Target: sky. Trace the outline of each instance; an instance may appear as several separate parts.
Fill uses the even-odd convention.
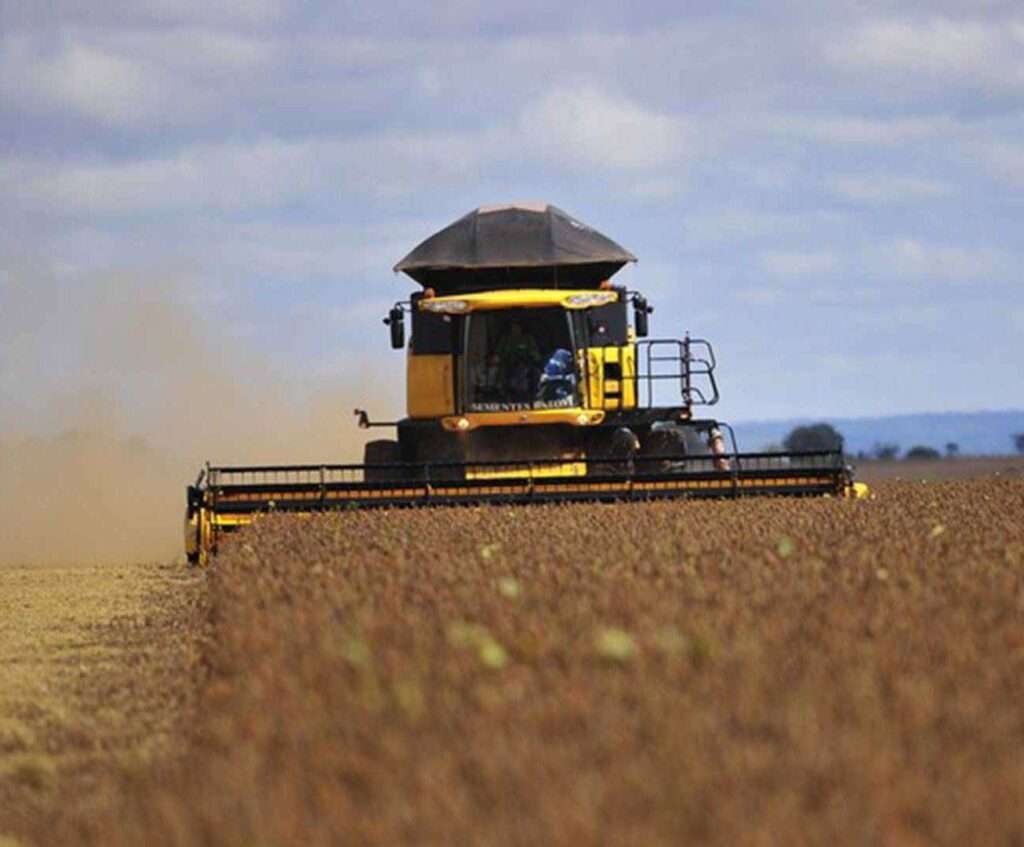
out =
[[[1021,287],[1024,207],[1024,8],[1015,2],[691,2],[479,3],[138,0],[128,5],[107,0],[0,0],[0,412],[6,428],[59,427],[75,396],[98,392],[123,430],[144,430],[179,414],[161,390],[176,361],[251,386],[291,384],[298,402],[331,396],[342,409],[366,404],[378,418],[401,414],[405,360],[389,348],[382,316],[417,286],[390,268],[420,241],[477,205],[509,201],[550,201],[610,236],[640,258],[616,279],[646,293],[654,306],[653,335],[708,337],[717,352],[721,418],[736,420],[1024,407],[1024,294]],[[219,411],[207,391],[207,418]]]

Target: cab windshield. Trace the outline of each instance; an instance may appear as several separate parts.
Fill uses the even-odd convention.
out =
[[[577,378],[569,313],[560,308],[510,309],[474,312],[466,317],[466,411],[513,411],[571,407],[578,404]]]

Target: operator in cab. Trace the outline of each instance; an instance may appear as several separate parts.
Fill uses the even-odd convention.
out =
[[[513,402],[524,403],[531,401],[537,372],[541,362],[541,356],[536,342],[533,336],[524,332],[521,324],[517,321],[513,321],[505,334],[499,341],[495,351],[499,359],[502,376],[510,398]]]

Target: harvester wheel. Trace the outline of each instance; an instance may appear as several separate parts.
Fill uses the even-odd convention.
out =
[[[401,460],[398,441],[388,439],[372,440],[366,444],[364,450],[364,464],[367,466],[364,471],[364,479],[368,482],[374,482],[395,481],[401,478],[402,473],[400,468],[372,467],[376,465],[397,465]]]
[[[682,470],[685,466],[685,460],[687,453],[686,434],[679,426],[655,424],[644,441],[643,448],[637,462],[637,469],[647,473],[664,473]],[[654,459],[648,457],[659,457]]]

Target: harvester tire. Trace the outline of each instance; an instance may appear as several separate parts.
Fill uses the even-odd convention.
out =
[[[660,473],[683,470],[687,453],[686,433],[680,426],[660,426],[656,424],[647,435],[637,463],[637,469],[644,473]],[[654,459],[648,457],[660,457]]]
[[[402,475],[399,468],[375,468],[374,465],[393,465],[401,462],[399,446],[398,441],[387,439],[380,439],[367,442],[364,449],[364,464],[367,466],[364,471],[364,477],[367,482],[375,482],[394,481]]]

